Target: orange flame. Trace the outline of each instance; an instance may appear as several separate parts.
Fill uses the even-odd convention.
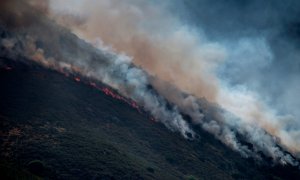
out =
[[[95,82],[88,82],[83,79],[83,80],[79,77],[83,74],[85,74],[83,70],[77,66],[66,64],[63,66],[56,62],[52,59],[48,59],[48,60],[41,58],[37,58],[33,60],[35,61],[41,64],[41,65],[57,71],[62,74],[66,77],[71,77],[77,82],[82,82],[89,85],[94,88],[113,98],[124,102],[131,106],[131,107],[135,109],[141,114],[143,114],[143,112],[139,106],[134,100],[128,99],[120,95],[107,87],[102,87],[98,86]],[[152,117],[149,119],[155,123],[155,119]],[[4,69],[8,70],[11,70],[11,67],[7,67]]]
[[[78,77],[76,77],[73,79],[77,82],[80,82],[82,80]]]

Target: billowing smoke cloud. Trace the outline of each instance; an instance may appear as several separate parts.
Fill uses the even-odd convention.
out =
[[[150,74],[177,85],[182,89],[193,93],[199,96],[204,96],[212,101],[216,95],[216,81],[215,77],[211,75],[214,65],[224,58],[225,54],[224,50],[218,44],[206,42],[205,38],[188,27],[180,25],[178,21],[169,14],[158,7],[154,2],[138,1],[134,0],[128,1],[114,1],[74,1],[65,1],[61,2],[51,1],[52,8],[54,16],[61,24],[71,26],[73,31],[81,37],[93,43],[99,42],[111,47],[118,52],[123,52],[132,57],[135,64],[143,67]],[[73,4],[69,10],[69,3]],[[165,5],[160,3],[160,7]]]
[[[149,73],[176,86],[180,89],[197,97],[203,97],[209,101],[216,103],[239,118],[240,120],[233,120],[226,115],[222,115],[222,124],[219,128],[238,126],[248,132],[238,132],[243,134],[248,133],[258,137],[251,137],[252,141],[259,141],[259,138],[264,137],[265,132],[251,133],[255,129],[243,128],[247,126],[256,126],[262,128],[268,133],[280,139],[280,144],[296,155],[299,151],[298,131],[288,131],[286,125],[292,122],[290,118],[277,115],[276,110],[267,106],[258,93],[249,90],[247,86],[231,86],[229,81],[219,77],[216,71],[227,66],[223,71],[228,71],[243,79],[250,77],[255,73],[246,74],[239,72],[242,65],[250,69],[264,69],[273,59],[273,55],[263,34],[249,36],[212,42],[207,40],[204,34],[180,22],[168,11],[164,9],[167,3],[157,5],[158,2],[126,1],[78,1],[73,10],[69,8],[69,2],[65,1],[61,4],[53,0],[51,6],[54,16],[61,23],[71,25],[73,31],[81,37],[91,42],[98,40],[119,52],[124,52],[133,58],[134,63],[141,66]],[[203,114],[195,115],[197,107],[193,110],[186,104],[181,104],[187,101],[195,106],[190,98],[184,100],[179,95],[175,97],[169,92],[165,94],[163,89],[161,92],[185,112],[190,112],[195,122],[201,122]],[[224,141],[239,150],[233,131],[229,130],[222,130],[227,136]],[[223,138],[224,136],[215,128],[217,123],[211,122],[202,126]],[[276,143],[271,137],[271,145],[260,145],[264,147],[269,147],[268,153],[274,154],[272,147],[277,152]],[[161,82],[159,86],[165,86]],[[228,67],[230,61],[232,66]]]
[[[297,96],[300,84],[299,47],[299,27],[300,3],[297,1],[290,1],[286,3],[276,0],[270,2],[266,1],[238,1],[232,0],[225,3],[221,1],[212,1],[202,0],[196,1],[178,1],[182,3],[178,8],[182,7],[182,16],[195,26],[200,26],[206,33],[206,35],[225,45],[230,53],[222,65],[218,67],[217,73],[220,79],[230,87],[232,87],[227,90],[237,92],[238,96],[230,98],[243,99],[240,103],[232,104],[230,106],[231,111],[244,111],[239,114],[249,114],[261,123],[263,118],[267,123],[263,123],[265,128],[273,134],[280,134],[280,139],[282,143],[289,147],[295,154],[299,154],[299,110],[300,102]],[[241,106],[242,102],[247,103],[246,109],[238,108],[233,108]],[[260,108],[264,114],[258,113]],[[184,11],[185,7],[190,11]]]
[[[269,45],[268,37],[264,33],[260,34],[243,35],[232,38],[223,38],[218,34],[214,40],[209,40],[202,30],[183,23],[172,13],[167,9],[173,7],[167,2],[128,0],[80,0],[66,1],[50,0],[49,7],[45,8],[51,17],[61,24],[71,29],[75,34],[98,47],[99,60],[82,53],[73,54],[65,50],[74,44],[56,48],[61,56],[48,58],[47,53],[52,47],[45,50],[36,46],[38,40],[25,40],[32,42],[28,46],[31,50],[26,49],[27,57],[49,66],[55,64],[64,68],[72,66],[79,67],[83,74],[100,80],[116,88],[124,95],[134,99],[153,115],[171,129],[178,131],[186,137],[190,137],[194,134],[180,114],[180,112],[190,116],[193,122],[214,135],[223,142],[246,157],[252,156],[258,158],[260,153],[273,158],[274,162],[287,163],[294,165],[298,164],[290,155],[284,152],[282,148],[296,156],[300,151],[300,144],[299,140],[300,128],[292,116],[279,114],[278,106],[270,106],[268,98],[262,98],[260,85],[256,85],[254,79],[264,74],[263,70],[271,64],[276,56]],[[239,135],[247,142],[252,143],[253,148],[243,144]],[[5,40],[6,47],[14,46],[14,41]],[[287,104],[294,105],[290,97],[285,97]],[[61,38],[52,34],[51,40]],[[244,72],[240,69],[251,69]],[[136,67],[141,66],[144,71]],[[296,77],[293,84],[297,84]],[[169,101],[172,105],[168,104],[165,99]],[[136,66],[131,65],[132,61]],[[154,89],[149,88],[150,84]],[[245,82],[250,82],[250,86]],[[148,72],[152,77],[148,76]]]
[[[184,121],[176,106],[168,105],[164,98],[159,95],[149,88],[148,75],[142,70],[132,65],[131,60],[128,56],[114,53],[112,50],[106,47],[99,47],[100,51],[78,52],[74,54],[73,50],[82,50],[82,47],[93,49],[93,48],[79,41],[63,30],[55,29],[57,27],[50,24],[42,24],[45,22],[40,19],[34,19],[41,22],[35,22],[28,26],[24,24],[18,24],[19,30],[7,32],[3,29],[4,38],[0,42],[5,51],[1,52],[1,56],[12,59],[25,58],[39,63],[45,66],[58,70],[63,69],[72,72],[80,73],[85,76],[99,80],[119,90],[120,93],[135,100],[154,116],[158,120],[164,123],[170,129],[174,131],[179,131],[185,138],[193,138],[194,133],[189,127],[186,121]],[[14,7],[21,13],[28,13],[22,9]],[[10,11],[6,14],[11,15],[16,11]],[[51,36],[45,36],[45,33],[51,33]],[[68,44],[70,40],[72,43],[76,42],[79,44]],[[17,19],[22,23],[24,19]],[[39,4],[33,6],[39,8]]]

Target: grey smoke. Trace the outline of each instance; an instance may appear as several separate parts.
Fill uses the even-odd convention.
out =
[[[62,29],[55,31],[52,37],[45,37],[44,34],[35,33],[35,31],[57,28],[54,24],[41,24],[38,26],[33,25],[27,28],[12,32],[8,32],[5,28],[1,27],[0,32],[6,34],[6,37],[1,39],[1,46],[5,49],[0,53],[1,57],[4,57],[16,60],[29,60],[37,62],[46,67],[58,70],[62,68],[71,72],[80,68],[76,73],[80,73],[84,76],[93,78],[105,83],[116,89],[125,96],[133,99],[159,121],[165,124],[170,130],[179,132],[186,138],[194,138],[194,133],[189,127],[188,123],[184,121],[176,106],[167,106],[165,99],[157,94],[152,90],[148,88],[149,82],[147,73],[133,65],[130,58],[125,55],[117,54],[108,48],[104,47],[97,50],[80,40],[75,38],[68,32]],[[85,49],[88,51],[82,53],[78,51],[74,54],[71,50],[81,50]],[[79,44],[72,44],[73,47],[68,46],[68,40]],[[57,55],[50,56],[52,53]],[[45,48],[38,47],[40,45]],[[89,50],[85,48],[90,48]]]
[[[298,96],[300,85],[300,25],[299,17],[300,13],[300,5],[299,1],[293,0],[284,2],[279,0],[269,1],[251,1],[247,0],[241,1],[234,0],[226,1],[215,1],[201,0],[197,1],[179,0],[172,6],[181,9],[176,11],[180,17],[193,27],[198,28],[205,31],[207,36],[219,42],[223,42],[232,52],[218,69],[218,74],[219,78],[226,82],[230,87],[247,89],[249,91],[255,92],[259,99],[269,106],[280,118],[278,125],[285,132],[292,135],[293,139],[291,144],[299,144],[300,115],[299,111],[300,103]],[[284,139],[280,141],[288,141]],[[295,154],[299,154],[296,150]]]
[[[64,30],[60,29],[57,33],[39,25],[33,25],[3,40],[3,46],[13,54],[18,54],[52,68],[67,68],[71,70],[73,66],[80,68],[83,75],[95,78],[117,89],[122,94],[135,100],[160,121],[173,131],[178,131],[186,138],[194,136],[194,132],[190,129],[188,124],[182,117],[181,112],[190,116],[193,122],[212,134],[222,142],[246,157],[259,157],[259,151],[279,163],[297,165],[295,159],[281,149],[283,148],[296,156],[299,151],[299,142],[296,141],[299,136],[299,126],[295,126],[298,122],[291,116],[287,116],[277,112],[280,108],[277,102],[275,107],[269,104],[276,101],[272,97],[275,90],[283,93],[269,84],[277,77],[281,83],[280,88],[285,85],[291,89],[280,98],[289,108],[285,111],[292,110],[297,113],[297,101],[293,98],[299,84],[296,69],[292,81],[287,83],[283,80],[290,79],[291,75],[286,79],[279,77],[284,71],[277,71],[278,65],[273,65],[280,56],[274,51],[278,45],[271,45],[271,41],[279,30],[263,26],[262,32],[252,32],[258,27],[264,25],[264,21],[256,23],[256,17],[250,13],[257,5],[249,3],[241,4],[231,1],[226,5],[221,3],[211,4],[205,1],[201,1],[193,7],[199,7],[200,14],[195,13],[199,20],[199,24],[192,25],[188,24],[182,25],[180,21],[166,13],[165,9],[154,4],[153,8],[147,8],[144,2],[132,0],[119,2],[102,0],[98,2],[102,5],[107,5],[110,9],[100,11],[101,15],[113,12],[115,22],[126,22],[122,24],[107,24],[118,27],[114,31],[117,38],[98,36],[97,32],[104,26],[97,26],[97,16],[91,16],[87,19],[81,14],[93,12],[85,9],[75,9],[75,13],[81,18],[70,18],[77,21],[69,22],[70,15],[61,21],[70,23],[72,30],[76,33],[86,34],[86,40],[92,41],[103,38],[107,38],[106,42],[94,45],[99,49],[95,52],[78,52],[74,46],[88,46],[77,40],[78,44],[70,44]],[[108,47],[110,42],[121,43],[124,38],[129,51],[135,53],[127,55]],[[145,60],[155,60],[153,69],[148,69],[149,73],[154,70],[154,77],[149,76],[144,70],[132,65],[136,61],[143,65],[152,67],[153,63]],[[288,44],[288,52],[293,52],[288,59],[297,58],[297,52],[293,50],[294,45],[290,45],[285,39],[280,41]],[[246,8],[245,19],[252,20],[247,23],[243,21],[239,24],[238,18],[227,21],[230,17],[239,18]],[[218,15],[217,7],[237,8],[224,14]],[[253,145],[252,150],[239,141],[238,135],[242,135],[245,140]],[[147,13],[153,14],[153,10],[159,14],[149,19],[149,24],[140,28],[148,18]],[[146,46],[136,52],[137,45],[130,42],[137,42]],[[281,20],[274,19],[275,27],[279,27]],[[182,8],[181,15],[187,15],[187,11]],[[233,34],[227,34],[223,30],[232,30]],[[91,27],[93,31],[89,32],[84,25]],[[166,99],[174,105],[169,108]],[[131,4],[129,13],[126,2]],[[102,32],[110,32],[110,26]],[[147,59],[147,55],[152,55],[154,59]],[[156,90],[148,89],[149,85],[153,86]],[[148,50],[153,53],[143,53],[139,53]],[[21,43],[24,48],[17,48]],[[95,10],[87,4],[88,9]],[[220,106],[211,104],[217,102]],[[221,18],[216,22],[215,17]],[[168,67],[175,67],[175,71]],[[187,83],[185,79],[193,81]],[[205,101],[203,97],[207,99],[212,102]],[[200,29],[196,31],[193,26]],[[200,39],[202,44],[197,44]],[[269,87],[264,87],[265,82]],[[238,36],[232,36],[236,32]],[[153,34],[154,29],[158,31]],[[209,33],[204,34],[202,30]]]
[[[252,1],[247,0],[239,1],[235,0],[225,1],[227,2],[202,0],[197,1],[179,0],[174,5],[174,7],[180,8],[180,17],[196,28],[204,29],[208,37],[225,42],[232,49],[241,49],[240,46],[246,46],[245,40],[255,40],[252,44],[248,43],[248,47],[244,48],[244,52],[245,56],[241,57],[233,56],[229,57],[219,71],[220,76],[225,79],[233,86],[239,85],[243,85],[259,93],[269,104],[276,105],[281,114],[291,113],[294,117],[299,117],[299,109],[300,101],[296,98],[296,92],[299,87],[300,70],[299,41],[300,27],[299,25],[300,5],[299,1],[293,0],[285,2],[279,0],[269,1],[260,1],[256,0]],[[264,41],[264,47],[259,47],[257,41]],[[236,39],[239,43],[234,46],[227,42],[232,42]],[[250,46],[257,47],[254,52]],[[268,57],[263,57],[263,53]],[[295,93],[292,93],[293,89]]]

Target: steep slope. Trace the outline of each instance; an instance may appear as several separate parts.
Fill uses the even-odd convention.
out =
[[[291,167],[276,167],[260,166],[248,159],[241,158],[239,154],[231,151],[211,135],[199,130],[200,139],[192,141],[186,140],[177,133],[173,133],[160,124],[151,121],[146,114],[142,114],[127,104],[83,83],[79,83],[71,77],[67,78],[56,72],[45,69],[37,65],[25,65],[21,63],[10,63],[14,61],[1,59],[2,64],[0,74],[1,89],[0,96],[1,140],[1,159],[3,166],[30,171],[38,176],[59,179],[81,178],[120,179],[181,179],[185,178],[218,179],[237,179],[244,178],[251,179],[274,178],[279,177],[288,178],[299,177],[299,170]]]
[[[8,178],[35,178],[42,177],[54,179],[182,179],[233,179],[294,178],[299,177],[300,171],[294,167],[270,166],[268,161],[255,163],[252,159],[243,159],[239,153],[234,152],[213,137],[196,126],[192,127],[200,137],[191,141],[183,138],[180,134],[169,130],[162,124],[152,120],[151,116],[141,109],[139,110],[122,98],[112,98],[121,96],[112,90],[106,91],[94,87],[86,77],[81,77],[77,74],[64,74],[50,69],[59,62],[89,61],[93,68],[102,67],[107,67],[109,60],[104,54],[65,29],[57,25],[38,12],[24,8],[18,9],[23,16],[17,16],[11,12],[0,17],[0,35],[1,39],[0,64],[0,97],[1,173]],[[98,81],[98,87],[112,89]],[[76,68],[71,70],[76,73]],[[40,64],[50,68],[44,68]]]

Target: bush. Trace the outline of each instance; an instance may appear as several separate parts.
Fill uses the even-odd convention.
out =
[[[186,180],[197,180],[199,178],[196,178],[196,177],[192,175],[188,175],[187,177],[186,175]]]
[[[39,176],[43,176],[45,169],[45,165],[42,161],[38,160],[32,160],[34,161],[30,161],[27,166],[29,171],[34,174]]]
[[[155,172],[154,168],[151,167],[147,167],[147,171],[151,173],[154,173]]]

